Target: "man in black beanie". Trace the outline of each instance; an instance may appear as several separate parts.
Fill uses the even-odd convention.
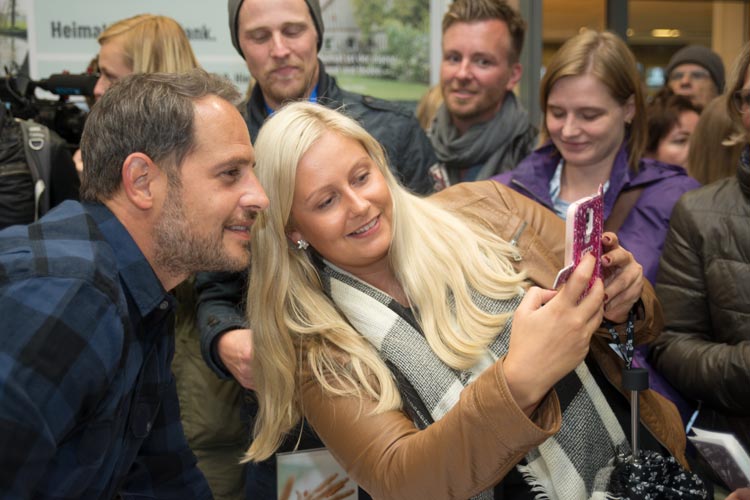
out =
[[[432,181],[427,170],[435,161],[432,147],[412,112],[393,103],[346,91],[340,88],[333,77],[327,74],[317,55],[323,43],[324,25],[319,0],[228,0],[230,34],[233,45],[245,60],[256,85],[247,104],[246,119],[252,138],[256,137],[258,130],[268,115],[288,100],[308,99],[334,109],[344,106],[345,112],[356,119],[384,146],[393,171],[403,184],[416,192],[426,194],[432,190]]]
[[[702,109],[714,98],[723,92],[725,81],[725,70],[721,58],[713,51],[707,47],[696,45],[689,45],[677,51],[670,60],[665,70],[666,78],[666,84],[670,90],[676,94],[688,97],[692,103]]]

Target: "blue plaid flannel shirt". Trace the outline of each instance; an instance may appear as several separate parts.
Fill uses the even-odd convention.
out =
[[[124,498],[194,499],[211,498],[210,490],[183,435],[174,380],[170,368],[174,347],[174,300],[162,286],[137,245],[116,217],[103,205],[66,202],[32,225],[12,227],[0,232],[0,496],[5,499],[38,498],[111,499],[118,495]]]

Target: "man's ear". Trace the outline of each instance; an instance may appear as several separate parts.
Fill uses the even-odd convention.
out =
[[[148,155],[141,153],[132,153],[125,160],[122,167],[122,177],[123,189],[128,199],[137,207],[144,210],[152,208],[154,204],[154,195],[153,190],[155,180],[161,175],[161,171]]]
[[[512,91],[517,86],[521,79],[523,71],[522,65],[518,62],[510,64],[511,73],[510,77],[506,86],[506,90],[509,92]]]

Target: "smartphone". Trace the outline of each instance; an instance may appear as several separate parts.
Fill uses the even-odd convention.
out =
[[[597,194],[582,198],[570,204],[567,210],[566,221],[565,265],[558,274],[552,288],[557,289],[565,283],[581,260],[587,253],[591,253],[596,259],[595,268],[586,290],[584,296],[593,285],[596,279],[601,277],[602,273],[601,264],[602,246],[601,241],[603,229],[603,190],[601,184]]]

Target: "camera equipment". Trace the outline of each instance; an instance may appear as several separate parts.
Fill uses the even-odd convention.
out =
[[[92,74],[54,74],[43,80],[35,81],[23,75],[13,75],[8,72],[6,67],[6,76],[0,80],[0,100],[15,118],[31,119],[48,127],[56,132],[69,143],[71,149],[75,149],[79,143],[86,117],[86,113],[74,103],[69,101],[69,96],[93,96],[93,90],[97,80],[97,76]],[[38,98],[34,92],[38,88],[45,90],[60,97],[56,100]]]
[[[43,89],[51,92],[59,96],[81,95],[82,96],[93,96],[93,91],[97,81],[98,76],[91,74],[53,74],[47,79],[36,82],[37,86]]]

